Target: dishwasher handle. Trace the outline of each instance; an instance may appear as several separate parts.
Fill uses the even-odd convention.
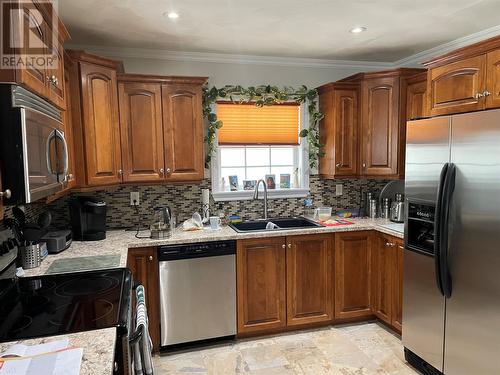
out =
[[[158,259],[160,262],[184,259],[188,259],[219,256],[236,254],[236,241],[213,241],[215,242],[210,242],[176,245],[167,245],[158,247]]]

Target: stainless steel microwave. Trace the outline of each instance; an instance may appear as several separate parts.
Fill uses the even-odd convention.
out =
[[[61,113],[58,109],[40,97],[17,85],[0,85],[0,147],[2,184],[3,188],[11,190],[11,197],[5,201],[9,204],[22,203],[29,203],[51,195],[63,189],[67,178],[68,164],[68,152],[62,124]]]

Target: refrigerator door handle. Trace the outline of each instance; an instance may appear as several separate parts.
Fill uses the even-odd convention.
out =
[[[439,291],[444,297],[444,293],[441,269],[442,271],[441,260],[441,255],[442,219],[443,216],[442,211],[443,197],[445,181],[449,166],[449,163],[445,163],[441,171],[439,181],[436,204],[435,211],[434,236],[434,253],[435,267],[436,283]]]
[[[440,246],[439,244],[440,251],[439,255],[440,271],[443,294],[446,298],[450,298],[452,290],[452,280],[450,271],[448,266],[449,264],[449,222],[451,203],[455,186],[456,167],[453,163],[449,163],[443,187],[443,191],[441,211],[440,231]]]

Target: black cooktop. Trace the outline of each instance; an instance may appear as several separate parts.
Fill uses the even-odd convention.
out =
[[[116,326],[126,329],[130,311],[130,299],[132,283],[130,271],[126,269],[113,269],[66,274],[62,274],[4,280],[0,280],[0,342],[36,337],[47,336],[98,329]]]

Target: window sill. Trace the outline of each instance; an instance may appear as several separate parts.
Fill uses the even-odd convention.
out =
[[[252,200],[253,198],[254,190],[250,191],[232,191],[218,192],[212,191],[212,195],[215,202],[229,201],[246,200]],[[300,198],[309,196],[310,190],[309,188],[302,188],[298,189],[290,189],[282,190],[278,189],[276,190],[272,189],[268,190],[268,199]],[[263,195],[263,191],[259,189],[259,199],[262,199]]]

